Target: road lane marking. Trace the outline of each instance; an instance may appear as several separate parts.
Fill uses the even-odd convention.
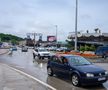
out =
[[[18,66],[14,66],[17,68],[21,68],[24,69],[25,67]]]
[[[57,90],[57,89],[46,83],[30,75],[18,69],[12,67],[6,64],[3,65],[5,65],[17,72],[18,72],[34,80],[47,87],[53,90]]]

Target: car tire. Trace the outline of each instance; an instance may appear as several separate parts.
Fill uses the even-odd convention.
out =
[[[42,56],[38,55],[38,58],[41,59],[41,57]]]
[[[106,56],[103,54],[102,57],[103,58]]]
[[[41,56],[39,56],[39,59],[41,59]]]
[[[41,59],[44,59],[44,57],[41,57]]]
[[[33,52],[33,59],[35,59],[35,54]]]
[[[102,55],[102,58],[106,59],[106,55]]]
[[[47,58],[50,59],[50,56]]]
[[[74,86],[80,86],[80,80],[78,75],[77,74],[73,74],[71,78],[71,81]]]
[[[49,76],[53,76],[53,71],[49,66],[47,69],[47,73]]]

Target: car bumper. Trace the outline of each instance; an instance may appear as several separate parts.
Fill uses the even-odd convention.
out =
[[[42,57],[49,58],[51,56],[46,56],[48,55],[44,56],[39,56]]]
[[[101,77],[97,77],[89,78],[85,77],[87,78],[82,78],[81,80],[81,84],[86,85],[91,85],[100,84],[106,82],[108,80],[108,76],[105,76]]]

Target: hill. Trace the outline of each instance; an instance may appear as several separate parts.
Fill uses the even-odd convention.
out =
[[[9,34],[0,33],[0,41],[3,42],[11,42],[13,44],[18,44],[19,41],[23,40],[23,38],[13,35]]]

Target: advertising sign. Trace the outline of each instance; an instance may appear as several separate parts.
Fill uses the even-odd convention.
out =
[[[47,41],[50,42],[56,42],[56,37],[54,36],[47,36]]]

